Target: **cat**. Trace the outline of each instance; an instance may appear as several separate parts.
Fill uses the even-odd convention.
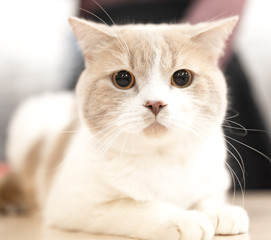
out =
[[[30,99],[21,106],[14,117],[9,131],[8,158],[13,169],[21,179],[25,190],[42,213],[44,220],[47,225],[64,229],[153,240],[210,240],[216,234],[228,235],[248,232],[249,219],[245,210],[241,207],[229,205],[226,200],[226,194],[230,184],[230,177],[225,165],[226,149],[222,126],[227,106],[227,89],[224,77],[218,65],[225,43],[238,21],[238,17],[234,17],[192,25],[188,24],[138,24],[109,26],[73,17],[69,21],[85,57],[85,68],[79,79],[75,93],[48,94]]]

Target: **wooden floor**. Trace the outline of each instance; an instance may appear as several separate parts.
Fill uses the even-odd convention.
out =
[[[36,215],[31,217],[0,217],[0,239],[3,240],[125,240],[126,238],[107,236],[101,236],[82,233],[76,233],[66,232],[48,228],[42,226],[40,219]],[[213,240],[271,240],[271,191],[267,192],[247,192],[245,195],[244,205],[250,216],[251,225],[250,226],[250,233],[236,236],[216,236]],[[242,205],[243,200],[240,194],[237,194],[235,198],[231,197],[234,204]]]

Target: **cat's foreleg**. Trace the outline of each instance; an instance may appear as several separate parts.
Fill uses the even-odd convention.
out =
[[[229,205],[223,205],[216,211],[217,223],[215,233],[219,235],[227,235],[244,233],[248,232],[249,226],[249,220],[248,216],[246,212],[243,208],[237,206]]]
[[[230,205],[231,204],[222,203],[218,204],[218,202],[211,198],[203,201],[199,204],[196,209],[203,212],[207,214],[215,225],[215,235],[232,235],[244,233],[248,232],[249,228],[249,218],[247,213],[242,207]]]
[[[176,206],[163,202],[140,202],[128,199],[123,199],[97,205],[91,212],[91,216],[84,222],[88,225],[84,224],[87,229],[83,229],[91,232],[131,237],[143,239],[156,240],[210,240],[214,235],[215,228],[213,224],[207,216],[200,212],[183,210]]]

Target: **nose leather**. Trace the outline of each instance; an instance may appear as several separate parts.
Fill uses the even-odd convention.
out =
[[[160,101],[156,101],[152,102],[153,101],[147,101],[145,105],[145,107],[146,107],[151,110],[154,115],[157,116],[159,112],[160,112],[163,107],[167,106],[168,105]]]

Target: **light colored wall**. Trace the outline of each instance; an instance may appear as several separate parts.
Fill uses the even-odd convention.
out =
[[[237,36],[235,47],[244,66],[245,70],[253,91],[254,97],[261,111],[268,129],[267,129],[271,134],[271,11],[271,0],[248,0],[247,3]]]
[[[77,1],[73,0],[14,0],[12,1],[1,1],[0,4],[0,160],[4,158],[4,146],[6,130],[9,119],[17,104],[28,95],[44,91],[61,89],[67,80],[67,76],[71,70],[69,38],[73,37],[67,20],[68,16],[74,15],[77,11],[76,7]]]

